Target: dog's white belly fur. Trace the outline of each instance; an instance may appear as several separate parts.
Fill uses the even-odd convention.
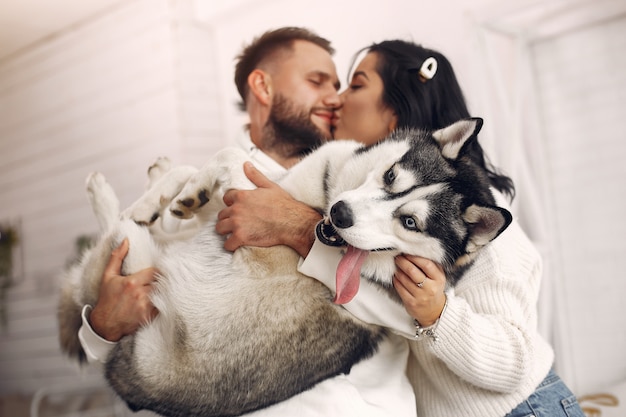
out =
[[[194,367],[199,372],[211,374],[214,368],[197,368],[206,363],[207,351],[212,355],[212,363],[221,361],[228,362],[243,355],[253,355],[258,346],[258,340],[273,340],[285,337],[275,333],[278,328],[282,334],[297,334],[303,320],[313,316],[320,303],[342,311],[330,303],[330,291],[318,282],[297,272],[298,255],[290,248],[242,248],[233,254],[223,250],[223,241],[213,232],[214,224],[209,223],[201,233],[191,241],[177,242],[165,248],[153,264],[166,279],[159,280],[152,296],[153,303],[160,313],[150,324],[136,334],[134,355],[138,370],[144,377],[156,384],[161,384],[171,376],[171,381],[179,381],[176,377],[184,366]],[[131,246],[142,248],[143,244],[132,239],[145,236],[131,233]],[[298,303],[292,303],[294,294],[304,295]],[[237,327],[222,325],[233,322]],[[272,342],[266,348],[273,349]]]

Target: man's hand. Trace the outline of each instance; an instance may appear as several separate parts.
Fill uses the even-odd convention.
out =
[[[245,175],[259,188],[252,190],[230,190],[225,193],[224,200],[227,207],[218,214],[217,232],[223,235],[229,235],[224,245],[227,250],[232,251],[243,245],[266,247],[282,244],[292,247],[303,257],[307,255],[311,248],[315,239],[315,227],[321,216],[318,212],[305,204],[294,199],[277,184],[267,178],[251,164],[247,162],[244,166]]]
[[[120,246],[113,250],[108,264],[103,274],[98,301],[88,317],[93,330],[102,337],[107,340],[115,342],[119,341],[123,336],[134,333],[140,326],[154,318],[159,313],[151,302],[149,296],[152,289],[151,283],[155,280],[156,269],[148,268],[128,276],[121,276],[121,266],[129,248],[129,242],[126,238]]]

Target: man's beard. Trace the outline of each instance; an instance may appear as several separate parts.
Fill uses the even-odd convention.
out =
[[[272,106],[268,121],[263,130],[263,142],[265,146],[284,157],[300,157],[306,155],[326,141],[325,135],[310,119],[310,112],[303,110],[299,112],[294,103],[282,95],[276,95],[273,100]]]

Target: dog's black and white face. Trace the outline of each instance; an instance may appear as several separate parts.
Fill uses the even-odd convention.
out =
[[[464,156],[463,145],[470,140],[475,140],[481,124],[480,118],[460,122],[432,134],[416,130],[399,131],[377,145],[360,149],[341,170],[339,178],[329,178],[329,201],[327,216],[326,236],[331,228],[349,247],[338,272],[338,301],[347,303],[354,294],[350,290],[342,297],[341,287],[352,288],[359,286],[352,281],[360,275],[390,287],[394,268],[393,257],[400,253],[417,255],[431,259],[443,265],[451,284],[456,284],[463,266],[467,264],[478,249],[492,240],[507,227],[511,220],[510,212],[495,206],[485,172]]]

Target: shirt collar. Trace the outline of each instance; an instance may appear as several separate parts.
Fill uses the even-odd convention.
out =
[[[265,153],[253,143],[249,135],[249,132],[245,131],[240,137],[238,141],[240,146],[248,153],[252,161],[259,170],[265,174],[272,172],[275,173],[280,173],[285,172],[288,170]]]

